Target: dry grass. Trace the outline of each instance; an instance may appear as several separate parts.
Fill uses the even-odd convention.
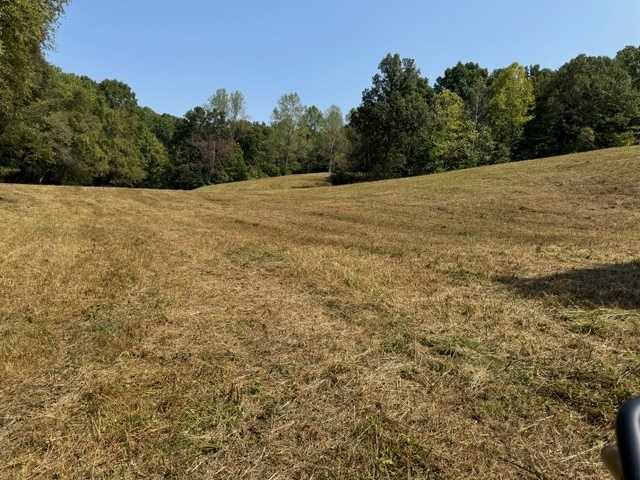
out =
[[[185,192],[0,185],[0,467],[0,479],[89,478],[423,479],[496,478],[604,478],[597,452],[613,435],[612,423],[618,405],[640,392],[640,251],[640,148],[630,148],[497,166],[410,179],[330,188],[319,175],[262,180]]]

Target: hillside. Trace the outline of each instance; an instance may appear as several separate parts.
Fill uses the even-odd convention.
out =
[[[82,478],[341,478],[518,478],[604,478],[598,450],[612,438],[616,407],[640,392],[640,250],[640,148],[635,147],[493,166],[413,178],[330,188],[322,175],[287,177],[211,187],[189,192],[0,184],[0,448],[0,477],[19,479]]]

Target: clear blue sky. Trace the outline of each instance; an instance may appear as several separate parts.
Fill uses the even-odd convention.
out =
[[[119,79],[132,87],[141,105],[179,116],[195,106],[204,104],[215,89],[239,90],[244,94],[251,120],[267,122],[279,96],[296,91],[305,105],[315,105],[322,110],[336,103],[345,114],[360,103],[362,91],[369,86],[381,59],[389,52],[412,58],[431,83],[459,61],[474,61],[491,71],[517,61],[524,65],[536,64],[555,69],[579,54],[613,56],[626,45],[640,46],[640,0],[448,0],[444,1],[410,0],[381,1],[377,0],[227,0],[71,0],[56,36],[57,50],[48,53],[48,59],[64,71],[88,76],[96,80]]]

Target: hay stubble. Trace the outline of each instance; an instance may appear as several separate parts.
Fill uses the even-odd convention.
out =
[[[407,179],[341,187],[327,187],[319,175],[260,180],[183,192],[0,185],[0,478],[578,478],[602,478],[597,449],[611,437],[615,408],[640,389],[637,337],[640,321],[634,287],[639,282],[640,186],[637,147]]]

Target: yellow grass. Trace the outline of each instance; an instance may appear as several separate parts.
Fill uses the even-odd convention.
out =
[[[612,436],[616,407],[640,391],[640,148],[627,148],[377,183],[330,187],[322,174],[270,179],[207,188],[190,192],[0,185],[0,479],[88,478],[303,479],[605,478],[598,451]]]

